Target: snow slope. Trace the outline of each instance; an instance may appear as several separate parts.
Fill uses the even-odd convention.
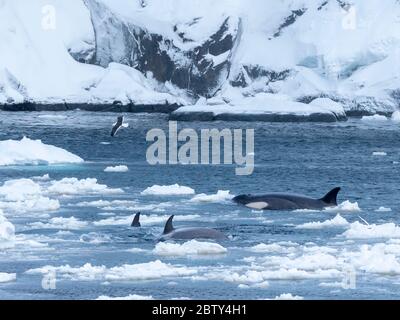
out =
[[[400,106],[400,3],[396,0],[252,0],[251,4],[244,0],[148,0],[144,2],[137,0],[46,0],[0,0],[0,74],[0,105],[30,101],[38,103],[163,104],[167,103],[190,104],[203,96],[209,99],[219,98],[241,110],[241,106],[251,104],[265,94],[277,94],[287,96],[291,101],[306,104],[317,98],[329,98],[340,103],[348,114],[392,113]],[[55,8],[56,28],[49,28],[49,14],[51,8]],[[303,105],[305,112],[312,107]]]
[[[135,102],[139,104],[164,103],[169,100],[172,104],[177,100],[168,94],[155,92],[152,86],[139,71],[124,66],[113,64],[106,68],[80,63],[73,58],[72,54],[76,57],[81,53],[87,51],[90,59],[90,50],[94,50],[94,31],[91,23],[89,11],[82,0],[65,1],[61,0],[37,0],[33,1],[19,0],[1,0],[0,5],[0,65],[0,103],[16,103],[24,101],[33,101],[37,103],[61,103],[65,102],[74,103],[112,103],[117,100],[124,103]],[[50,18],[54,12],[54,24]]]

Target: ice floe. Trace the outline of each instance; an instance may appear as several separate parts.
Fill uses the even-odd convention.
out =
[[[89,263],[86,264],[80,267],[72,267],[68,265],[56,267],[52,266],[46,266],[39,268],[31,269],[26,272],[28,274],[47,274],[50,272],[56,272],[59,277],[70,280],[89,281],[129,281],[152,280],[174,277],[188,277],[196,274],[197,270],[194,268],[163,263],[159,260],[150,262],[137,264],[126,264],[109,268],[103,265],[101,266],[93,266]]]
[[[251,251],[257,253],[287,253],[291,252],[296,251],[296,247],[289,247],[281,245],[277,243],[273,243],[269,244],[260,243],[260,244],[254,246],[248,249]]]
[[[41,222],[34,222],[30,224],[30,228],[31,227],[35,229],[50,229],[71,230],[78,230],[84,228],[88,226],[88,222],[84,221],[82,221],[74,217],[64,218],[66,217],[56,217],[49,219],[47,223]]]
[[[6,273],[0,272],[0,283],[11,282],[16,280],[16,274],[14,273]]]
[[[6,247],[14,240],[15,234],[15,228],[13,224],[6,219],[2,210],[0,208],[0,248],[5,247]]]
[[[397,123],[400,123],[400,111],[396,111],[392,114],[391,119],[391,120]]]
[[[381,115],[373,115],[371,116],[363,116],[361,120],[365,122],[384,122],[388,120],[389,119],[385,116]]]
[[[226,190],[217,190],[219,191],[215,194],[208,195],[206,194],[199,194],[194,196],[190,201],[193,202],[197,202],[201,203],[206,202],[221,202],[225,201],[230,200],[235,196],[231,195],[229,190],[225,191]]]
[[[303,300],[304,298],[300,296],[294,295],[293,295],[290,293],[284,293],[280,295],[275,297],[274,300]]]
[[[346,238],[353,239],[361,239],[382,238],[400,238],[400,227],[392,223],[388,223],[377,225],[379,224],[370,224],[368,225],[357,221],[350,224],[349,228],[343,234]]]
[[[57,164],[80,163],[85,162],[82,158],[69,152],[64,149],[42,143],[40,140],[33,140],[25,137],[20,140],[12,140],[0,141],[0,166],[19,165],[28,165],[51,164]]]
[[[48,187],[48,192],[55,194],[64,195],[73,195],[96,194],[116,194],[125,192],[119,188],[111,188],[106,185],[98,183],[97,179],[93,178],[82,179],[80,180],[76,178],[65,178],[58,181],[53,181],[50,187]]]
[[[380,207],[374,211],[378,212],[391,212],[392,210],[393,209],[381,206],[382,207]]]
[[[195,194],[195,190],[189,187],[183,186],[177,185],[179,184],[175,184],[173,185],[163,186],[159,185],[155,185],[146,189],[140,193],[143,195],[191,195]]]
[[[329,207],[324,209],[324,211],[341,212],[345,213],[348,212],[360,212],[361,210],[357,202],[354,202],[354,203],[348,200],[347,200],[334,207]]]
[[[379,151],[375,151],[377,152],[373,152],[373,156],[387,156],[387,153],[385,152]]]
[[[182,244],[175,243],[161,242],[156,245],[153,253],[158,255],[165,256],[174,256],[197,255],[218,255],[227,253],[228,250],[222,246],[216,243],[206,242],[200,242],[195,240],[191,240]]]
[[[114,173],[120,172],[118,173],[124,172],[128,172],[129,170],[128,166],[124,165],[120,165],[116,166],[110,166],[105,168],[103,172]]]
[[[296,228],[303,229],[320,229],[324,228],[341,227],[345,227],[349,225],[349,222],[339,214],[337,214],[334,218],[321,222],[319,221],[306,223],[296,226]]]

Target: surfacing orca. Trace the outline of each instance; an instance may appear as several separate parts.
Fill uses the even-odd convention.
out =
[[[141,212],[137,212],[135,215],[135,216],[132,222],[131,227],[141,227],[140,221],[138,220],[140,220],[140,216]]]
[[[183,240],[202,239],[208,239],[221,240],[226,239],[226,236],[221,232],[217,230],[209,228],[201,227],[182,228],[176,229],[173,226],[173,222],[174,214],[167,221],[162,235],[159,240],[163,241],[171,239]]]
[[[284,194],[274,193],[262,195],[240,195],[233,198],[234,202],[244,205],[249,208],[259,210],[296,210],[303,209],[320,210],[327,207],[333,207],[337,206],[337,195],[341,188],[337,187],[332,190],[320,199],[314,199],[306,196],[300,195]]]

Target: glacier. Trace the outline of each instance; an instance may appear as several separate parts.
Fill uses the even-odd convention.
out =
[[[100,111],[116,111],[133,112],[150,111],[173,112],[172,117],[184,119],[215,119],[222,113],[227,114],[226,119],[243,119],[242,114],[255,119],[278,120],[302,119],[312,115],[318,121],[331,121],[342,120],[346,117],[378,114],[390,115],[400,107],[400,3],[396,0],[284,0],[252,0],[251,4],[243,0],[150,0],[146,1],[102,0],[0,0],[0,110],[65,110],[77,108]]]

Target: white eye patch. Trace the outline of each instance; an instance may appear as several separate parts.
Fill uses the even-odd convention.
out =
[[[245,206],[249,208],[259,210],[265,209],[270,205],[266,202],[252,202],[245,205]]]

